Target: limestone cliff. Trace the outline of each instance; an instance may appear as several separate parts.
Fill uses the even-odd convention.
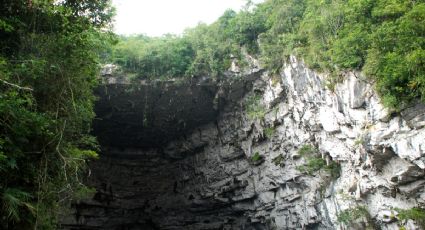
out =
[[[425,105],[418,104],[399,113],[391,112],[382,106],[370,83],[359,73],[346,73],[345,81],[337,85],[333,92],[327,89],[325,77],[310,70],[293,57],[278,75],[271,75],[266,71],[255,69],[250,73],[227,76],[224,80],[213,81],[198,79],[187,82],[140,83],[137,87],[117,82],[113,79],[99,91],[100,100],[97,106],[98,119],[95,123],[95,132],[99,137],[102,147],[101,159],[91,164],[91,175],[86,182],[98,190],[92,200],[85,200],[75,204],[74,213],[63,221],[63,228],[68,229],[368,229],[398,229],[403,226],[407,229],[421,229],[420,224],[412,220],[403,220],[398,215],[398,210],[425,206],[424,178],[425,160]]]

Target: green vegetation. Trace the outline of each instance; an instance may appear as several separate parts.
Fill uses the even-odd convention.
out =
[[[357,207],[345,210],[341,212],[337,215],[337,218],[338,222],[342,223],[346,225],[347,225],[361,218],[364,218],[369,222],[371,219],[370,215],[366,207],[362,206],[357,206]]]
[[[359,146],[363,145],[365,141],[364,142],[364,137],[360,137],[356,139],[354,143],[354,146]]]
[[[252,95],[247,98],[246,107],[246,112],[248,116],[248,118],[252,120],[259,119],[261,119],[260,120],[264,118],[266,113],[266,109],[264,105],[262,104],[261,103],[261,95],[257,94],[253,94],[255,95]]]
[[[182,38],[170,35],[159,38],[152,38],[141,35],[139,36],[125,37],[121,37],[120,42],[113,48],[114,56],[114,62],[120,65],[128,74],[135,74],[135,78],[146,78],[150,79],[161,78],[167,78],[175,76],[184,76],[188,72],[193,60],[194,51],[188,41]]]
[[[330,165],[325,166],[325,171],[329,173],[331,176],[331,178],[336,179],[340,177],[341,169],[341,165],[338,163],[334,161],[332,161],[328,164]]]
[[[260,152],[255,152],[253,156],[251,158],[252,162],[257,162],[261,160],[262,158],[262,156],[258,153]]]
[[[297,171],[298,170],[301,172],[306,173],[309,175],[315,175],[313,174],[326,166],[326,161],[323,159],[319,157],[307,157],[306,160],[307,161],[306,164],[297,167]]]
[[[369,77],[375,81],[377,89],[383,99],[385,105],[396,108],[417,98],[425,99],[425,66],[423,61],[425,56],[425,27],[417,25],[425,25],[425,3],[420,1],[370,0],[342,0],[314,1],[310,0],[296,1],[271,0],[264,3],[274,6],[267,21],[270,29],[259,36],[262,53],[262,59],[268,68],[278,70],[289,55],[293,54],[304,59],[310,67],[331,73],[332,76],[339,76],[338,72],[351,69],[364,71]],[[329,82],[330,87],[340,80],[334,77]]]
[[[404,210],[406,209],[394,209],[399,213],[397,217],[400,220],[409,220],[409,219],[413,220],[423,228],[425,228],[425,210],[421,208],[412,208],[410,209]]]
[[[165,79],[177,77],[208,76],[217,77],[229,68],[231,63],[232,57],[238,59],[240,64],[244,64],[241,55],[241,47],[246,48],[251,53],[257,53],[259,49],[257,42],[258,35],[266,31],[265,25],[266,15],[257,10],[250,10],[251,7],[248,6],[238,14],[232,10],[228,10],[214,23],[210,25],[200,24],[196,27],[191,29],[187,29],[182,36],[168,35],[154,38],[141,35],[126,37],[121,37],[117,46],[113,47],[105,57],[105,60],[114,62],[122,66],[126,72],[132,73],[141,79],[155,79],[160,78]]]
[[[273,163],[277,166],[283,167],[285,165],[284,160],[284,156],[281,154],[278,155],[278,156],[273,159],[272,158],[272,163]]]
[[[272,137],[276,131],[277,130],[273,127],[268,127],[264,129],[264,133],[266,137],[270,139],[271,137],[272,139]]]
[[[20,0],[7,0],[0,3],[0,104],[0,229],[57,229],[57,215],[60,207],[65,207],[71,199],[75,199],[79,192],[86,189],[81,183],[86,161],[97,156],[96,138],[89,136],[91,121],[94,116],[93,107],[94,97],[92,91],[97,82],[99,54],[113,37],[107,30],[112,14],[109,1],[103,0],[99,1],[89,0],[78,1],[72,0],[59,1],[45,0],[32,1]]]
[[[0,229],[56,229],[56,218],[60,207],[65,207],[65,203],[89,193],[81,183],[84,167],[89,159],[96,158],[97,147],[95,138],[90,136],[94,97],[92,91],[97,83],[96,77],[100,60],[117,62],[128,73],[138,79],[164,79],[177,77],[208,76],[218,78],[227,70],[234,58],[242,66],[247,64],[243,57],[247,54],[259,58],[265,67],[277,74],[290,55],[303,59],[309,67],[328,73],[327,86],[332,89],[342,78],[346,70],[360,70],[376,83],[376,88],[386,106],[398,109],[416,100],[425,101],[425,1],[379,0],[268,0],[256,6],[249,3],[241,12],[227,11],[212,25],[200,24],[179,36],[169,35],[157,38],[142,36],[119,37],[117,46],[110,45],[116,38],[110,31],[110,24],[113,13],[109,0],[65,0],[61,1],[45,0],[7,0],[0,3],[0,143]],[[306,158],[306,164],[299,169],[311,175],[322,168],[334,176],[339,175],[339,165],[333,162],[327,166],[324,160],[314,155],[317,151],[311,146],[303,146],[299,151],[300,155]],[[263,119],[267,110],[261,103],[261,95],[253,95],[247,99],[246,111],[250,119]],[[405,217],[423,221],[419,209],[414,209],[402,213]],[[255,163],[262,157],[257,153],[251,158]],[[265,133],[270,139],[273,131],[265,129]],[[281,164],[283,158],[274,158],[275,164]],[[279,79],[274,77],[273,84],[277,84]]]
[[[301,156],[311,155],[317,152],[317,151],[314,146],[307,144],[308,145],[304,145],[298,150],[298,154]]]
[[[80,189],[74,192],[73,197],[74,200],[81,200],[91,198],[96,194],[96,189],[94,188],[83,186]]]
[[[201,24],[194,28],[188,30],[181,36],[166,36],[158,38],[150,38],[143,36],[121,37],[119,45],[111,49],[106,58],[122,65],[127,71],[134,73],[140,78],[154,78],[187,77],[203,75],[218,77],[230,66],[232,56],[237,58],[240,64],[244,65],[243,50],[259,58],[265,67],[276,74],[291,54],[304,60],[309,67],[328,73],[327,85],[333,91],[335,84],[343,80],[343,73],[348,70],[362,70],[372,81],[376,82],[376,89],[382,97],[384,104],[389,107],[399,108],[417,99],[425,100],[425,26],[425,1],[377,0],[329,0],[325,1],[305,0],[266,0],[265,2],[254,6],[249,3],[241,12],[237,13],[231,10],[226,11],[216,22],[210,25]]]
[[[341,169],[339,164],[335,161],[331,161],[328,165],[326,161],[326,160],[321,157],[317,155],[318,150],[316,149],[311,145],[303,145],[298,151],[299,155],[305,158],[306,162],[305,164],[297,167],[297,171],[298,170],[309,175],[314,175],[314,173],[322,169],[323,169],[332,176],[330,177],[334,179],[339,178]]]

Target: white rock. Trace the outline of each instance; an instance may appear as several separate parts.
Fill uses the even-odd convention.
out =
[[[331,133],[336,132],[340,130],[340,128],[335,115],[331,109],[326,107],[322,108],[320,108],[319,115],[319,121],[325,131]]]

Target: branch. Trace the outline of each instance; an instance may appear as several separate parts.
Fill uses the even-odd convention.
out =
[[[33,89],[28,87],[24,87],[11,83],[8,82],[2,79],[0,79],[0,81],[7,85],[14,87],[20,90],[24,90],[33,91]]]

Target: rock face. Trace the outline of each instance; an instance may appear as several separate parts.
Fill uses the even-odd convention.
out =
[[[99,119],[95,125],[95,131],[101,141],[102,149],[101,159],[91,164],[91,175],[86,182],[98,190],[94,198],[75,203],[74,213],[63,220],[62,229],[368,229],[398,229],[398,225],[410,229],[421,229],[414,221],[399,220],[397,209],[406,209],[425,206],[425,140],[425,106],[421,104],[405,109],[399,114],[388,111],[381,104],[371,85],[358,73],[347,73],[344,82],[336,85],[334,92],[327,90],[325,77],[307,68],[293,57],[278,76],[260,70],[237,78],[233,76],[206,87],[199,84],[176,86],[164,84],[156,88],[144,86],[129,94],[119,85],[108,85],[108,93],[100,94],[101,100],[97,107]],[[178,118],[172,122],[163,122],[174,115]],[[149,117],[149,126],[143,124],[147,113]],[[142,104],[151,103],[148,111]]]
[[[178,84],[166,82],[160,82],[150,85],[141,85],[115,84],[105,85],[99,88],[96,93],[100,98],[96,104],[95,108],[98,118],[94,122],[94,128],[100,142],[117,147],[137,147],[142,148],[155,147],[159,147],[187,132],[202,125],[210,122],[216,119],[217,115],[217,111],[213,105],[217,87],[211,84],[195,85],[186,82],[182,84]]]

